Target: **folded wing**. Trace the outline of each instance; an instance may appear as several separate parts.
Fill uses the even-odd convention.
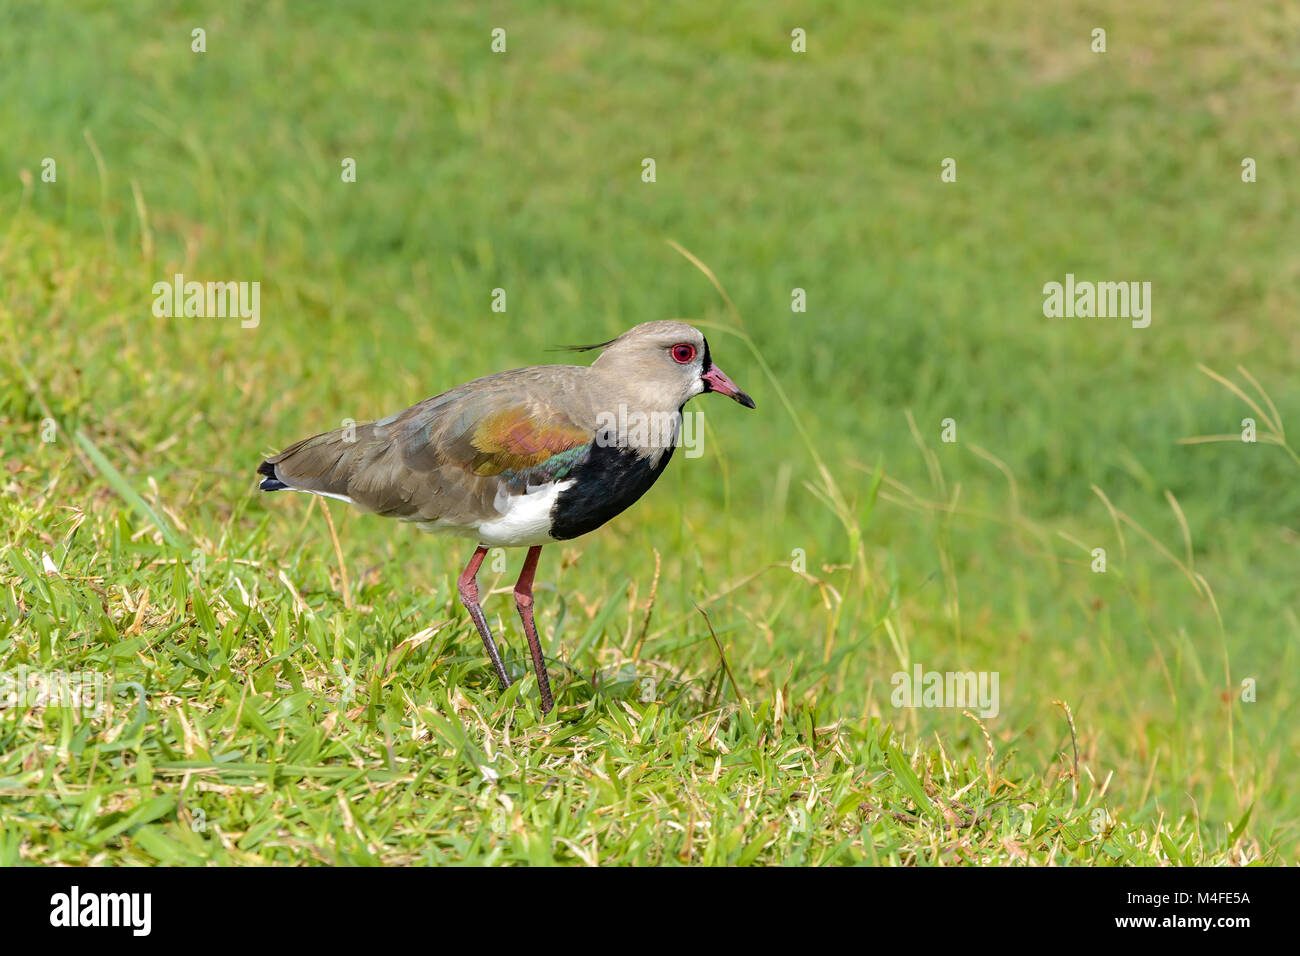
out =
[[[258,471],[268,479],[261,484],[268,491],[282,487],[342,498],[364,510],[405,520],[469,526],[498,516],[502,496],[522,494],[563,478],[589,454],[596,430],[581,367],[554,366],[499,373],[446,392],[381,421],[360,424],[302,440],[263,462]]]

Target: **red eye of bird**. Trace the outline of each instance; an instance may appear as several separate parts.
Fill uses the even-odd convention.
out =
[[[676,345],[671,348],[671,354],[675,361],[681,364],[686,364],[692,361],[696,354],[696,348],[692,344],[686,343],[682,343]]]

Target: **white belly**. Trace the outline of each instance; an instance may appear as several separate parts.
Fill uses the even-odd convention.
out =
[[[559,494],[574,484],[573,479],[539,486],[522,495],[502,495],[493,503],[502,517],[478,524],[479,543],[491,546],[533,546],[551,543],[555,540],[550,536],[551,510]]]
[[[481,544],[491,547],[527,547],[555,543],[550,534],[552,508],[558,495],[575,482],[570,479],[534,487],[524,494],[515,495],[501,494],[493,503],[500,516],[481,522],[477,526],[453,525],[442,522],[421,523],[420,528],[429,532],[448,533],[475,539]]]

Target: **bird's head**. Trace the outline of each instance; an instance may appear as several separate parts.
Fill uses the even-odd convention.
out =
[[[609,343],[581,348],[604,348],[592,366],[594,372],[618,382],[644,396],[647,404],[657,407],[679,408],[691,398],[705,392],[714,392],[731,398],[745,407],[756,408],[753,399],[743,391],[713,362],[707,340],[699,330],[686,323],[661,319],[637,325]]]

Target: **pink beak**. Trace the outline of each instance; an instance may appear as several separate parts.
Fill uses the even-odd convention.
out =
[[[731,379],[717,366],[711,364],[701,377],[705,384],[705,391],[711,391],[732,398],[741,405],[752,409],[756,407],[752,398],[747,394],[739,389]]]

